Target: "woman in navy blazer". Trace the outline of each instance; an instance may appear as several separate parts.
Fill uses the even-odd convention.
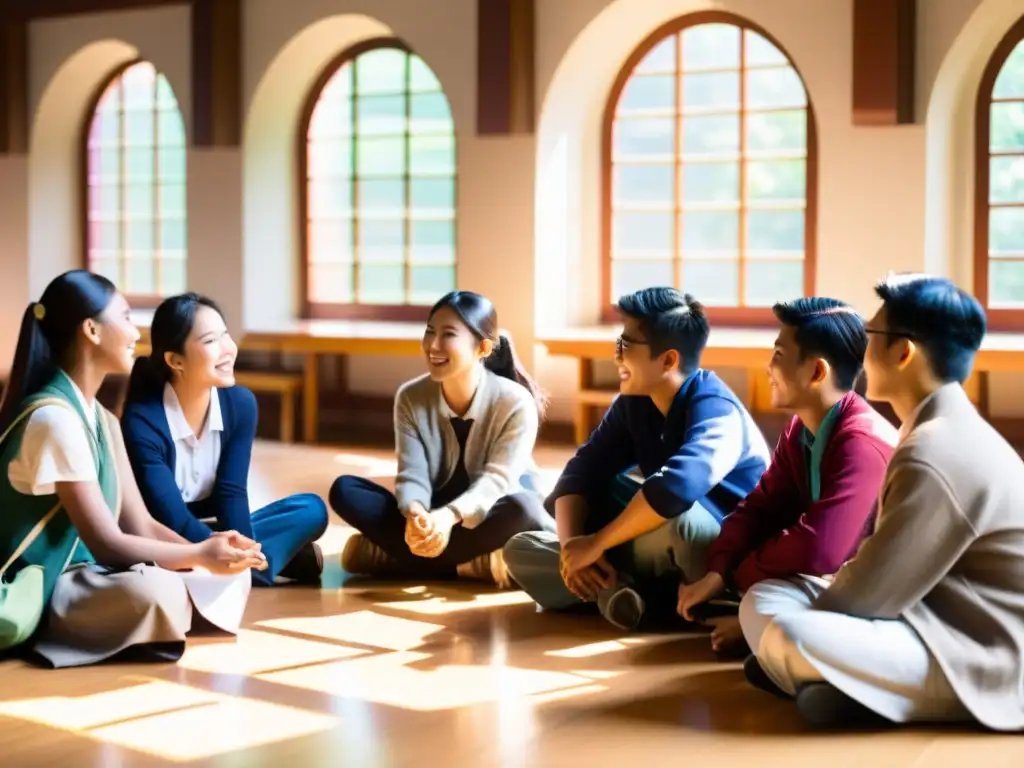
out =
[[[238,348],[229,334],[220,308],[210,299],[191,292],[166,299],[155,312],[151,328],[151,356],[135,361],[121,423],[126,447],[143,498],[155,518],[190,541],[202,542],[217,530],[234,530],[259,542],[269,564],[265,570],[252,572],[254,586],[270,586],[278,576],[309,584],[319,584],[324,559],[315,541],[325,532],[328,522],[325,502],[315,494],[297,494],[275,502],[250,514],[247,483],[257,420],[257,401],[248,389],[235,385],[234,368]]]

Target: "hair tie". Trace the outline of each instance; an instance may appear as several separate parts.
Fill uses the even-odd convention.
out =
[[[33,313],[37,321],[41,321],[45,318],[46,310],[43,304],[39,302],[35,302],[33,306]]]

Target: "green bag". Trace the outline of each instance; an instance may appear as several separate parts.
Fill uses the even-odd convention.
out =
[[[51,510],[44,515],[14,551],[6,563],[0,569],[0,651],[7,650],[24,642],[32,635],[42,619],[46,606],[44,568],[39,565],[28,565],[21,569],[10,582],[4,580],[6,573],[18,559],[34,542],[62,507],[58,502]],[[45,405],[57,405],[69,407],[64,401],[56,398],[47,398],[35,401],[19,415],[0,439],[0,446],[4,443],[11,432],[19,423],[38,408]],[[66,568],[78,544],[76,537],[64,566]]]

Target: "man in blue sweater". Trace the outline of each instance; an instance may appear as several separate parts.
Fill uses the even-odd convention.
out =
[[[707,549],[719,533],[722,519],[756,486],[769,461],[769,449],[758,427],[737,397],[715,373],[700,369],[700,360],[709,336],[709,324],[699,301],[672,288],[655,287],[624,296],[618,303],[624,329],[615,344],[621,391],[595,431],[566,466],[545,506],[555,515],[557,533],[533,532],[519,534],[508,541],[503,553],[511,576],[545,610],[559,610],[594,602],[606,618],[621,629],[636,628],[651,602],[672,614],[679,583],[692,583],[705,575]]]

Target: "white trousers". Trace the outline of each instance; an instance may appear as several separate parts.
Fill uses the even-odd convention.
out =
[[[742,599],[739,614],[744,636],[766,674],[784,691],[794,696],[801,685],[811,682],[827,682],[871,710],[896,723],[916,721],[944,722],[973,720],[951,688],[946,677],[918,635],[905,621],[869,619],[810,609],[815,598],[829,586],[826,580],[814,577],[797,577],[786,580],[768,580],[755,585]]]

